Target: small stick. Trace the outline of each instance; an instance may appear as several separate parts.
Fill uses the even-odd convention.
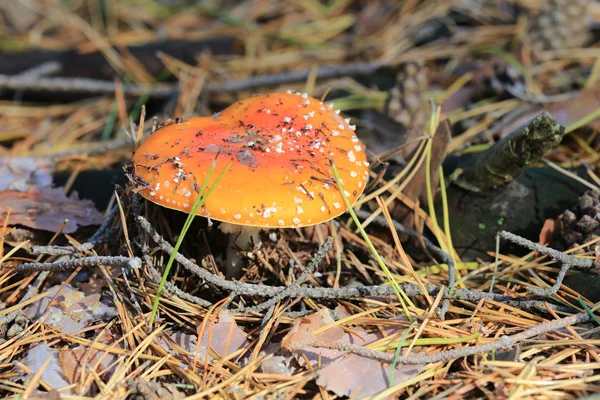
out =
[[[537,325],[520,333],[508,336],[502,336],[497,340],[485,344],[443,351],[433,354],[413,353],[406,357],[401,357],[398,361],[399,363],[412,365],[419,364],[428,364],[447,361],[488,352],[504,348],[509,348],[532,337],[545,333],[555,331],[574,324],[588,322],[591,317],[586,313],[580,313],[560,319],[545,322]],[[393,362],[395,355],[368,349],[358,345],[335,342],[317,341],[298,343],[289,350],[298,350],[308,346],[332,349],[354,353],[362,356],[376,359],[386,362]]]
[[[223,279],[202,268],[182,255],[178,253],[175,260],[195,275],[214,286],[238,295],[269,297],[280,295],[281,298],[290,298],[303,297],[317,299],[337,299],[388,296],[394,295],[393,290],[389,285],[380,285],[356,287],[330,288],[320,288],[294,287],[282,293],[286,287],[276,286],[259,285],[242,282],[235,282]],[[542,301],[524,298],[520,299],[508,296],[465,289],[455,289],[451,294],[446,293],[445,297],[477,302],[483,298],[489,299],[522,309],[544,309],[548,306],[560,311],[569,312],[573,309],[562,306],[549,305]],[[138,216],[137,221],[140,228],[147,232],[160,248],[168,254],[173,253],[173,247],[157,233],[148,221],[142,216]],[[414,284],[406,284],[401,286],[408,296],[417,296],[422,294],[420,288]],[[440,287],[433,285],[426,285],[426,289],[431,296],[439,293]]]
[[[515,234],[505,231],[501,231],[497,233],[500,238],[508,240],[530,250],[533,250],[546,255],[564,264],[568,264],[578,268],[587,269],[594,267],[593,260],[589,259],[574,257],[554,249],[533,242]]]
[[[49,91],[56,92],[69,92],[86,93],[94,95],[115,93],[115,83],[111,81],[83,78],[67,78],[57,77],[53,78],[39,77],[25,79],[20,77],[0,74],[0,89]],[[231,93],[268,86],[275,86],[289,83],[305,81],[311,72],[311,68],[275,74],[258,76],[245,79],[212,83],[206,85],[204,90],[209,93]],[[325,66],[318,69],[317,79],[324,79],[345,76],[368,75],[381,68],[393,65],[387,62],[362,62]],[[156,98],[166,98],[176,95],[179,91],[179,86],[163,84],[158,86],[146,87],[134,85],[123,85],[123,94],[130,96],[140,96],[144,94]]]
[[[141,261],[138,257],[133,258],[118,256],[92,256],[88,257],[78,258],[47,263],[35,262],[22,264],[14,268],[14,272],[28,272],[51,271],[63,271],[73,269],[80,266],[85,267],[91,267],[103,265],[109,265],[122,267],[137,268],[141,267]]]

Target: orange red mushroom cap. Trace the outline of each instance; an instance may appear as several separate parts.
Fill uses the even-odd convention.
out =
[[[352,205],[364,190],[368,177],[368,164],[363,146],[355,134],[354,127],[329,106],[305,94],[288,92],[259,95],[237,102],[213,117],[190,118],[164,127],[151,134],[141,145],[133,156],[130,174],[131,181],[142,196],[159,205],[185,212],[189,211],[217,155],[217,166],[212,181],[231,159],[232,165],[198,214],[213,219],[239,225],[262,227],[298,227],[316,224],[335,218],[347,210],[333,175],[330,159],[335,162],[346,195]]]

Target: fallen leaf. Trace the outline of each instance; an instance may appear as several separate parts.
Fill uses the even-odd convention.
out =
[[[439,168],[442,164],[445,158],[448,146],[452,136],[451,126],[449,120],[445,120],[440,122],[432,143],[430,163],[431,180],[431,184],[435,196],[439,183]],[[421,166],[404,189],[402,193],[410,199],[416,202],[418,199],[421,204],[427,204],[426,171],[426,160],[421,165]],[[410,209],[400,202],[396,202],[391,213],[393,218],[408,227],[414,227],[414,210]]]
[[[40,342],[28,350],[26,355],[21,361],[21,363],[27,366],[31,371],[31,373],[17,378],[23,380],[26,386],[30,379],[39,371],[46,360],[50,357],[50,361],[42,373],[41,379],[53,389],[59,389],[69,385],[69,382],[64,379],[62,374],[63,372],[58,362],[58,351],[48,346],[47,342]]]
[[[93,294],[88,296],[69,285],[65,286],[57,297],[52,306],[48,307],[49,302],[53,299],[60,287],[58,285],[51,288],[48,295],[24,308],[23,312],[29,319],[34,321],[44,317],[46,324],[60,329],[62,332],[70,334],[78,331],[97,321],[111,318],[117,315],[116,309],[112,306],[106,305],[107,301],[101,301],[100,294]]]
[[[52,173],[54,169],[54,162],[49,158],[13,157],[0,157],[0,191],[9,190],[24,192],[33,186],[43,187],[52,185]]]
[[[539,242],[537,242],[541,245],[548,245],[552,243],[556,230],[556,221],[553,219],[546,219],[540,231],[539,238]]]
[[[314,331],[324,326],[331,324],[335,322],[332,317],[329,309],[323,308],[317,312],[305,317],[297,319],[288,333],[282,340],[281,344],[283,349],[291,349],[296,348],[304,343],[314,342],[316,340],[337,342],[343,337],[344,332],[340,327],[335,326],[317,335],[314,334]]]
[[[503,138],[530,121],[545,110],[551,114],[562,126],[567,126],[581,119],[595,110],[600,102],[600,87],[597,88],[583,89],[574,96],[565,100],[529,107],[524,111],[505,123],[499,133],[499,137]],[[596,130],[600,129],[600,117],[586,124]]]
[[[600,102],[600,86],[594,88],[584,89],[578,92],[574,97],[564,100],[546,104],[544,108],[562,125],[566,127],[566,126],[579,120],[597,109]],[[600,129],[600,117],[587,124],[587,125],[595,129]]]
[[[374,395],[388,388],[392,369],[391,365],[372,359],[354,354],[348,354],[332,362],[319,371],[316,384],[331,391],[340,396],[347,396],[356,400]],[[398,384],[417,375],[423,367],[419,365],[407,365],[397,364],[393,379],[393,384]]]
[[[281,347],[292,351],[301,365],[308,359],[312,367],[323,366],[318,372],[317,384],[341,396],[346,396],[356,399],[361,399],[378,393],[388,388],[392,369],[390,363],[385,363],[369,358],[338,350],[308,346],[303,345],[314,341],[335,342],[342,344],[353,344],[364,346],[384,337],[380,332],[369,333],[360,328],[354,328],[351,332],[345,331],[336,325],[318,334],[313,332],[334,322],[329,309],[322,309],[309,316],[297,319],[287,335],[282,340]],[[406,366],[398,363],[394,376],[395,384],[416,376],[423,367],[419,365]],[[398,334],[399,327],[386,329],[386,334]]]
[[[101,376],[104,379],[108,380],[114,371],[116,366],[109,367],[116,361],[117,356],[113,354],[86,347],[78,347],[73,349],[64,349],[59,352],[58,363],[61,368],[63,377],[72,384],[81,382],[82,369],[89,377],[90,371],[94,371],[94,374]],[[95,380],[88,380],[80,393],[91,395],[89,391]]]
[[[101,224],[103,220],[101,213],[95,208],[93,202],[89,200],[79,200],[74,192],[70,197],[65,196],[63,190],[59,188],[41,187],[33,187],[24,192],[5,190],[0,192],[0,219],[4,221],[10,208],[9,225],[23,225],[31,228],[55,232],[68,220],[63,229],[62,233],[72,233],[76,231],[78,226],[97,225]]]
[[[205,348],[209,347],[223,357],[227,356],[248,345],[249,342],[245,333],[237,324],[234,319],[228,311],[224,310],[219,315],[216,322],[212,320],[206,324],[200,343]],[[198,335],[200,335],[202,324],[200,323],[197,328]]]

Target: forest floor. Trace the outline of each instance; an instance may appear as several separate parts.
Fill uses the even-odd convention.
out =
[[[529,0],[281,1],[277,0],[213,1],[21,0],[0,3],[0,394],[4,398],[90,399],[277,398],[576,399],[600,395],[600,246],[600,46],[600,7],[593,1]],[[145,198],[128,168],[135,150],[154,130],[196,116],[208,116],[255,94],[292,90],[324,101],[352,120],[370,163],[369,180],[351,212],[314,226],[263,230],[261,245],[239,253],[245,265],[241,277],[226,277],[228,237],[215,227],[220,223],[162,207]],[[526,157],[514,174],[499,169],[500,183],[474,192],[465,165],[519,132],[545,110],[557,133],[535,149],[511,147],[510,154]]]

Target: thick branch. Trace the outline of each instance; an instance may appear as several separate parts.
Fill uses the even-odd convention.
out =
[[[539,161],[551,150],[560,144],[566,129],[558,123],[549,113],[543,112],[527,124],[510,134],[483,153],[459,166],[463,173],[455,182],[465,189],[476,192],[487,192],[493,189],[506,185],[518,177],[526,166]]]

